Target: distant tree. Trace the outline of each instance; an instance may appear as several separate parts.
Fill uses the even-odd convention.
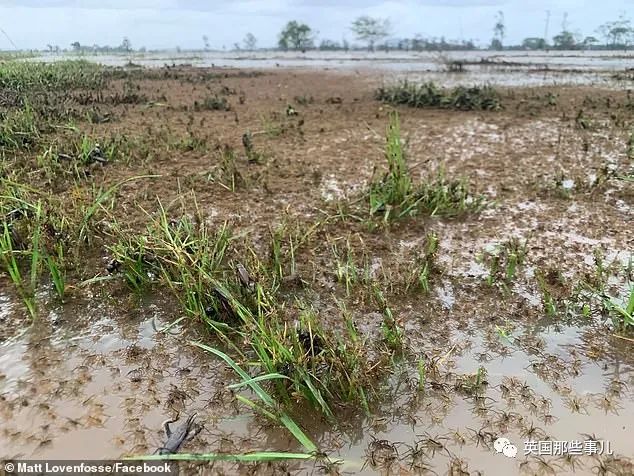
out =
[[[257,47],[257,39],[251,32],[247,33],[243,41],[244,47],[246,50],[251,51],[255,50]]]
[[[291,49],[300,50],[304,50],[313,46],[313,32],[309,26],[305,24],[301,24],[296,21],[289,21],[280,34],[278,44],[280,48],[286,50]]]
[[[619,20],[608,22],[600,26],[597,31],[604,37],[606,46],[614,48],[627,48],[634,40],[634,30],[631,25],[630,19],[626,17],[625,13],[623,13],[619,16]]]
[[[522,41],[522,47],[526,49],[535,50],[545,49],[547,45],[545,38],[534,37],[530,37],[526,38]]]
[[[562,23],[562,31],[557,35],[553,37],[553,45],[556,49],[569,50],[576,49],[578,45],[579,41],[576,36],[573,32],[569,30],[568,13],[564,12]]]
[[[130,52],[132,48],[131,43],[128,37],[124,37],[121,44],[121,49],[126,52]]]
[[[81,45],[78,41],[74,41],[76,42],[71,43],[71,46],[73,50],[77,52],[80,51],[81,47]]]
[[[239,43],[235,42],[233,46],[233,50],[238,51],[242,50],[241,49],[241,47]]]
[[[351,29],[355,34],[357,39],[360,41],[366,42],[370,51],[374,51],[375,44],[381,40],[389,36],[391,27],[389,19],[375,18],[368,16],[361,16],[352,22]]]
[[[209,50],[210,49],[210,45],[208,36],[207,35],[203,35],[202,38],[205,50]]]
[[[503,49],[504,40],[506,32],[506,28],[505,23],[504,14],[502,11],[498,11],[496,18],[496,22],[493,29],[494,33],[494,37],[491,44],[492,49],[500,50]]]
[[[569,50],[575,49],[577,45],[577,42],[573,33],[569,31],[565,30],[553,37],[553,44],[556,49]]]
[[[53,45],[49,44],[45,45],[47,46],[47,50],[50,52],[54,51],[53,50]]]

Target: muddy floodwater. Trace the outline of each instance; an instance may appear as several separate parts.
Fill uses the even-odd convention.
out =
[[[2,212],[4,216],[0,286],[0,459],[101,459],[154,454],[166,444],[165,420],[176,426],[195,413],[197,430],[177,451],[183,454],[303,453],[308,449],[283,424],[245,402],[261,402],[251,386],[228,387],[243,380],[225,360],[195,344],[213,347],[231,356],[251,378],[274,372],[276,378],[259,382],[276,399],[268,411],[289,416],[318,449],[310,458],[279,461],[215,461],[181,463],[184,474],[344,474],[629,475],[634,473],[634,324],[625,315],[634,299],[634,77],[627,77],[628,54],[452,54],[468,61],[465,73],[445,73],[433,55],[406,54],[281,56],[216,54],[173,57],[87,58],[105,64],[103,82],[38,92],[37,117],[46,123],[27,145],[2,139]],[[444,87],[487,82],[496,86],[500,104],[492,110],[394,105],[376,99],[377,88],[402,80],[434,80]],[[370,184],[386,173],[394,114],[397,110],[410,183],[436,186],[431,206],[393,219],[393,204],[372,210]],[[312,400],[287,381],[308,368],[324,398]],[[272,326],[282,344],[264,358],[254,343]],[[7,92],[0,103],[6,118],[22,105]],[[462,186],[470,192],[451,210],[443,200]],[[63,263],[65,292],[60,293],[51,262]],[[296,361],[283,360],[284,350],[303,346],[305,351]],[[188,274],[218,258],[208,276]],[[31,270],[36,246],[43,257],[37,273]],[[12,256],[22,274],[16,280]]]

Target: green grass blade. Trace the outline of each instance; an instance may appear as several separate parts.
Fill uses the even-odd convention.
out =
[[[314,459],[316,455],[309,453],[296,453],[274,452],[253,452],[255,453],[237,454],[219,454],[215,453],[199,454],[177,454],[132,456],[123,459],[125,460],[162,460],[185,461],[222,461],[245,462],[260,462],[290,460],[305,460]]]
[[[245,381],[227,386],[226,388],[231,389],[235,389],[244,387],[249,385],[252,383],[276,379],[283,379],[292,380],[287,376],[280,374],[273,373],[269,374],[263,375],[255,377]]]
[[[35,293],[39,272],[41,258],[40,251],[41,225],[41,202],[38,202],[36,207],[35,222],[35,229],[33,233],[32,240],[31,260],[30,279],[30,288],[32,293]]]
[[[279,418],[275,415],[256,403],[249,399],[241,395],[236,395],[236,399],[237,399],[246,405],[258,412],[259,412],[268,418],[274,421],[279,422]]]
[[[97,210],[105,200],[106,200],[120,187],[126,183],[137,180],[147,178],[157,178],[162,176],[160,175],[144,175],[140,176],[136,176],[127,178],[116,183],[105,191],[100,193],[91,206],[85,211],[80,230],[79,238],[82,242],[86,237],[86,232],[88,223]]]
[[[278,419],[293,435],[304,448],[310,452],[318,452],[317,447],[290,417],[284,411],[277,409],[272,397],[256,382],[230,357],[222,352],[200,343],[192,342],[190,343],[221,358],[239,374],[243,381],[251,381],[248,385],[267,406],[276,410],[279,414]]]
[[[201,343],[193,342],[190,343],[221,358],[245,381],[251,380],[251,378],[231,357],[220,351]],[[252,382],[249,386],[264,403],[271,407],[275,406],[273,399],[266,392],[257,382]]]

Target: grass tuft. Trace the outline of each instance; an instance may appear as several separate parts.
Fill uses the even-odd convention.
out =
[[[500,94],[490,85],[466,87],[460,86],[450,89],[441,88],[431,81],[419,84],[404,81],[396,85],[380,87],[375,94],[375,99],[394,105],[405,105],[418,108],[440,108],[462,110],[497,110],[501,108]]]
[[[464,180],[454,181],[448,181],[440,171],[433,181],[424,182],[415,187],[412,182],[411,175],[406,163],[405,153],[401,140],[399,117],[397,112],[393,110],[390,114],[390,120],[387,130],[387,139],[385,155],[388,165],[388,172],[380,179],[373,178],[370,184],[369,195],[370,215],[382,213],[386,222],[391,219],[417,215],[424,212],[432,216],[454,216],[469,212],[478,212],[484,207],[484,197],[472,197],[467,184]]]

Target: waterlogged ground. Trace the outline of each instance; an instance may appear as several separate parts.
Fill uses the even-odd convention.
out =
[[[614,74],[622,71],[633,59],[632,52],[622,51],[507,51],[502,53],[493,51],[455,51],[449,52],[377,51],[372,53],[364,51],[336,52],[322,51],[294,52],[262,51],[252,52],[229,51],[225,52],[171,52],[133,53],[126,55],[81,55],[88,60],[111,66],[123,66],[131,62],[145,67],[154,68],[171,65],[206,67],[264,69],[302,69],[338,71],[349,73],[353,71],[373,71],[373,75],[383,75],[386,79],[403,78],[433,80],[445,85],[490,83],[508,86],[587,85],[599,85],[603,87],[622,88],[627,86],[622,82],[614,80]],[[33,60],[55,61],[78,57],[74,55],[46,54]],[[462,64],[462,72],[449,74],[451,64],[456,62]]]
[[[122,136],[133,142],[131,158],[92,168],[88,183],[111,185],[125,178],[152,175],[122,186],[108,212],[102,216],[92,251],[70,276],[66,304],[60,304],[47,284],[38,291],[39,315],[32,323],[7,275],[0,278],[0,456],[15,458],[105,458],[152,453],[164,443],[163,421],[196,413],[204,429],[181,450],[192,453],[302,450],[287,432],[238,402],[226,385],[237,382],[236,374],[218,359],[190,344],[193,340],[222,345],[203,325],[188,318],[166,328],[185,314],[167,287],[137,294],[127,289],[120,276],[107,274],[109,227],[115,218],[140,231],[161,202],[175,215],[192,212],[194,201],[212,229],[228,221],[235,233],[252,241],[256,249],[265,249],[270,227],[284,220],[307,227],[331,216],[297,255],[296,270],[305,286],[284,290],[313,307],[324,327],[342,328],[341,301],[368,345],[381,340],[382,311],[365,297],[363,284],[338,282],[333,250],[349,250],[361,268],[364,255],[403,333],[404,354],[395,358],[368,416],[360,406],[337,409],[337,425],[327,423],[301,403],[291,414],[329,459],[305,463],[208,463],[211,474],[505,474],[633,474],[634,334],[618,330],[593,298],[579,291],[580,283],[604,282],[607,295],[624,296],[632,277],[634,185],[616,177],[631,173],[628,145],[634,107],[628,91],[581,87],[546,87],[503,90],[503,110],[493,112],[399,109],[402,133],[414,181],[429,180],[440,170],[449,178],[465,177],[473,191],[484,194],[489,205],[481,212],[452,218],[420,216],[383,226],[379,217],[373,227],[352,217],[375,167],[384,168],[385,130],[391,108],[372,99],[381,78],[373,75],[269,71],[257,74],[173,67],[147,72],[136,70],[108,91],[137,93],[142,98],[125,103],[87,102],[92,111],[110,120],[96,124],[79,121],[78,127],[95,138]],[[428,291],[400,289],[404,273],[432,231],[440,242]],[[527,440],[603,441],[612,454],[570,456],[524,455]],[[491,253],[513,239],[526,244],[526,257],[511,280],[491,270]],[[220,153],[229,145],[237,152],[234,192]],[[494,452],[494,440],[505,436],[519,449],[513,459]],[[244,155],[242,136],[249,129],[260,160],[250,164]],[[230,111],[196,107],[212,94],[226,98]],[[82,196],[73,186],[57,183],[61,197]],[[107,281],[84,282],[96,276],[109,277]]]

